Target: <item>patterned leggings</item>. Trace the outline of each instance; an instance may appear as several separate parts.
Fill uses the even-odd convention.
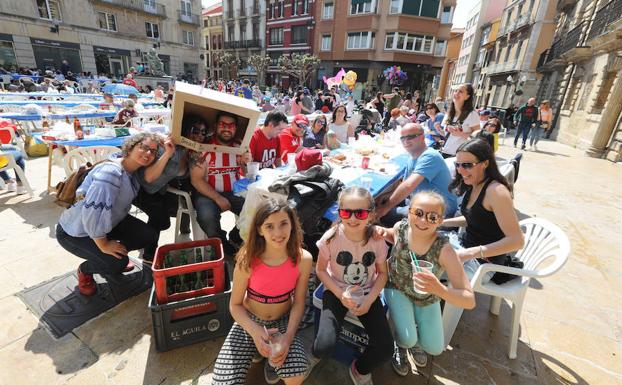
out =
[[[239,385],[246,384],[246,374],[250,366],[253,357],[257,351],[252,337],[236,321],[233,325],[217,357],[213,373],[212,385]],[[284,363],[281,367],[276,368],[276,372],[280,378],[303,376],[306,372],[308,366],[308,362],[302,341],[297,335],[290,346],[288,354]],[[287,325],[289,318],[288,314],[284,315],[281,319],[270,321],[261,320],[249,312],[249,315],[253,321],[268,328],[278,328],[281,333],[285,333],[287,329]]]

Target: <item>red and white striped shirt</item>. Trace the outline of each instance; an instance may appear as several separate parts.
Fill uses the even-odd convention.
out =
[[[233,189],[233,184],[240,178],[241,168],[238,161],[239,157],[238,155],[230,153],[216,152],[206,152],[204,155],[204,160],[205,174],[204,178],[217,192],[231,192]],[[215,139],[209,144],[218,144]]]

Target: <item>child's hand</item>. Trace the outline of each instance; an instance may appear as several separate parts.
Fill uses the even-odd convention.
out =
[[[341,303],[349,310],[354,310],[358,306],[357,304],[352,298],[344,296],[344,292],[342,290],[342,293],[340,297]]]
[[[277,355],[270,358],[270,362],[276,367],[279,367],[283,365],[287,357],[291,343],[293,342],[284,334],[279,337],[281,346],[281,351]]]
[[[365,296],[363,301],[361,305],[352,310],[352,312],[356,317],[366,314],[369,310],[374,301],[370,298],[367,298],[370,296]]]
[[[385,238],[386,234],[386,228],[379,226],[374,226],[374,231],[372,237],[375,240],[382,240]]]
[[[413,278],[414,284],[417,290],[423,291],[428,293],[433,294],[438,296],[443,291],[444,287],[438,279],[433,273],[426,269],[423,269],[419,272],[413,272]]]
[[[269,358],[271,351],[271,349],[268,342],[270,337],[269,337],[262,328],[261,331],[252,336],[256,347],[259,353],[264,357]]]

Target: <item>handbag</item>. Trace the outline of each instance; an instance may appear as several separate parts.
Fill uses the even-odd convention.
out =
[[[497,272],[491,277],[491,281],[498,285],[505,283],[513,279],[518,278],[517,275],[499,272]],[[518,259],[514,256],[507,255],[502,265],[521,269],[524,267],[524,263]]]

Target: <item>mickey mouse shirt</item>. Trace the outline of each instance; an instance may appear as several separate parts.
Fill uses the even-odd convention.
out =
[[[366,244],[364,241],[355,242],[348,239],[343,230],[343,224],[339,224],[337,227],[326,232],[316,244],[319,250],[319,257],[328,258],[327,272],[335,281],[340,288],[343,289],[350,285],[360,285],[367,294],[373,286],[377,277],[377,265],[386,263],[388,248],[384,240],[370,238]],[[333,238],[328,240],[335,230],[336,232]]]

